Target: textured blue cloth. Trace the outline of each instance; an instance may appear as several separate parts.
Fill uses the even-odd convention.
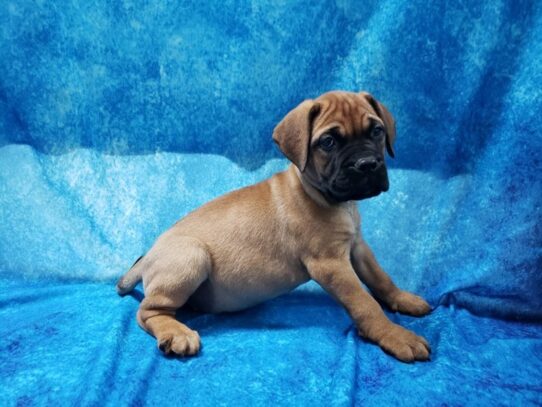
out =
[[[272,2],[108,1],[34,2],[0,1],[0,405],[131,405],[173,403],[180,405],[400,405],[542,405],[542,3],[535,1],[399,1]],[[202,355],[188,360],[161,357],[153,339],[136,326],[135,313],[142,293],[119,299],[113,284],[165,229],[193,208],[225,192],[261,180],[288,165],[270,140],[274,124],[301,100],[332,89],[370,90],[397,118],[396,160],[390,162],[390,192],[361,203],[363,233],[383,266],[401,287],[423,295],[437,308],[429,317],[417,319],[390,314],[392,319],[426,337],[433,346],[432,362],[405,365],[358,338],[346,313],[313,282],[292,293],[243,312],[217,316],[181,311],[179,316],[203,336]]]

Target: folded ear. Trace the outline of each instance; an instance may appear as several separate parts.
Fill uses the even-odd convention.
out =
[[[320,105],[312,100],[306,100],[299,105],[287,114],[275,128],[273,134],[273,139],[277,144],[285,156],[298,167],[301,172],[303,172],[307,163],[308,158],[309,146],[311,137],[313,120],[320,110]]]
[[[395,140],[396,134],[395,121],[393,117],[386,107],[375,99],[373,96],[366,92],[360,92],[360,96],[361,95],[366,98],[369,103],[383,122],[384,123],[387,135],[386,138],[386,148],[389,154],[393,159],[395,156],[393,147]]]

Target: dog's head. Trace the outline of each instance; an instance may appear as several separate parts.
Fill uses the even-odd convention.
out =
[[[329,200],[339,202],[369,198],[389,189],[389,184],[384,155],[386,148],[390,157],[394,157],[395,122],[389,111],[369,94],[364,92],[358,93],[334,91],[326,93],[314,100],[306,100],[287,114],[274,130],[273,138],[283,153],[297,166],[303,177]]]

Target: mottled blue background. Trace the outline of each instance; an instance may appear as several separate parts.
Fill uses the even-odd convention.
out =
[[[62,2],[0,0],[0,371],[0,405],[131,405],[169,403],[196,405],[352,405],[542,405],[542,3],[535,1],[358,1],[208,2],[70,1]],[[313,282],[281,298],[240,313],[218,316],[180,312],[189,325],[199,331],[205,344],[201,356],[187,361],[161,357],[152,338],[139,329],[134,319],[140,295],[120,299],[114,292],[113,283],[164,229],[195,207],[227,191],[261,180],[288,165],[270,140],[273,126],[300,101],[332,89],[367,90],[389,107],[397,121],[396,159],[390,162],[391,191],[361,204],[363,232],[383,266],[401,287],[423,294],[437,310],[421,320],[390,314],[393,319],[427,337],[434,348],[432,362],[405,366],[358,338],[346,313]]]

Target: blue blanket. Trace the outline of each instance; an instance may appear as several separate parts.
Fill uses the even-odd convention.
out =
[[[542,403],[542,63],[542,3],[533,1],[456,2],[388,1],[283,2],[108,1],[36,2],[22,0],[0,3],[0,405],[235,405],[538,405]],[[390,192],[360,203],[363,234],[396,284],[426,297],[436,310],[422,320],[389,313],[391,319],[425,336],[433,346],[431,362],[404,365],[358,337],[345,311],[312,282],[289,294],[243,312],[212,316],[181,309],[179,317],[202,335],[203,351],[194,359],[161,357],[154,340],[137,326],[134,315],[142,297],[141,288],[126,298],[117,297],[113,284],[165,229],[186,213],[218,195],[265,178],[288,165],[270,140],[273,127],[298,102],[331,89],[368,90],[387,106],[397,119],[396,159],[390,162]]]

